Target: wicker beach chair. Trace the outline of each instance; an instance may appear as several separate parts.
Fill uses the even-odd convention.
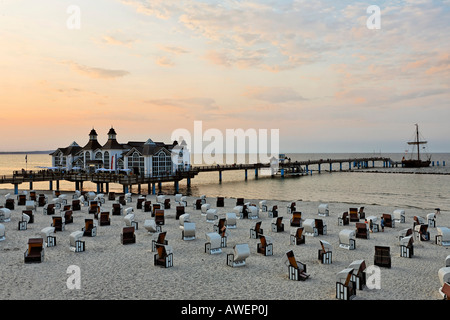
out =
[[[302,217],[302,213],[297,211],[296,211],[292,213],[292,218],[290,220],[290,226],[293,227],[302,227],[302,221],[303,221],[301,217]]]
[[[67,210],[65,211],[64,212],[64,216],[65,224],[68,224],[73,223],[73,210]]]
[[[290,244],[292,245],[296,245],[305,244],[305,235],[303,234],[304,228],[302,227],[297,227],[299,228],[295,228],[291,229],[290,240]]]
[[[245,244],[236,244],[233,248],[234,252],[229,254],[227,254],[227,265],[231,267],[238,267],[245,266],[246,264],[246,260],[249,256],[250,254],[250,250],[248,244],[244,243]]]
[[[28,241],[28,249],[25,251],[24,256],[24,262],[27,263],[39,263],[43,261],[44,259],[44,255],[43,238],[30,238]]]
[[[92,219],[85,219],[85,227],[82,228],[83,234],[84,236],[95,237],[97,232],[97,228],[94,224],[94,220]]]
[[[165,239],[166,237],[167,232],[157,232],[153,234],[152,242],[151,243],[151,247],[153,252],[156,252],[157,245],[167,245],[168,243],[169,242]]]
[[[359,222],[360,219],[359,218],[358,209],[356,208],[349,208],[349,211],[348,211],[350,219],[350,222]]]
[[[356,294],[356,284],[352,279],[353,272],[353,268],[346,268],[338,273],[337,275],[336,288],[336,298],[342,300],[349,300],[353,299]]]
[[[65,229],[65,222],[64,217],[58,216],[53,216],[52,219],[53,222],[52,222],[51,226],[55,228],[55,231],[64,231]]]
[[[154,256],[154,265],[156,266],[165,267],[163,268],[173,267],[173,251],[171,246],[158,244],[156,248],[157,253]]]
[[[318,260],[323,264],[331,264],[332,262],[332,245],[328,242],[323,240],[319,240],[321,247],[322,248],[318,250]]]
[[[364,223],[358,223],[360,222],[356,223],[356,238],[366,239],[370,239],[369,238],[368,224]]]
[[[299,261],[297,261],[292,250],[291,250],[286,253],[286,255],[288,263],[288,276],[290,280],[303,281],[304,281],[310,277],[310,275],[306,273],[307,271],[306,266],[307,265]]]
[[[123,245],[136,243],[135,227],[123,227],[121,235],[121,242]]]
[[[269,256],[273,255],[273,246],[272,239],[269,237],[262,235],[259,236],[260,241],[261,242],[257,244],[257,253],[260,253],[264,255],[265,256]]]
[[[109,212],[101,212],[100,214],[99,221],[99,225],[102,226],[106,226],[110,225],[111,221],[110,220]]]
[[[122,215],[123,213],[123,208],[121,204],[119,203],[113,203],[112,208],[112,212],[111,210],[112,215]]]
[[[402,257],[411,258],[414,254],[414,248],[413,244],[414,240],[412,235],[404,237],[400,240],[400,256]]]
[[[348,229],[344,229],[339,232],[339,247],[345,249],[350,250],[354,250],[356,247],[356,239],[355,241],[356,235],[355,230]]]
[[[257,221],[259,222],[256,222],[254,227],[250,229],[250,238],[255,239],[256,239],[263,235],[263,229],[261,227],[262,221]]]
[[[390,247],[386,246],[375,246],[374,262],[374,266],[375,265],[382,267],[391,268],[391,264]]]
[[[45,204],[43,210],[44,215],[51,215],[55,214],[55,204]]]
[[[363,288],[366,284],[366,264],[364,259],[360,259],[362,260],[356,260],[351,263],[348,267],[353,269],[352,282],[353,280],[356,284],[356,289],[361,290],[363,290]]]
[[[177,221],[181,215],[185,213],[185,206],[176,206],[176,215],[175,217]]]
[[[276,217],[278,218],[273,218],[271,225],[272,228],[272,232],[283,232],[284,230],[284,224],[282,222],[283,217]]]
[[[164,210],[162,209],[156,209],[155,212],[155,221],[157,225],[164,225],[165,223]]]
[[[350,221],[349,219],[348,212],[344,212],[341,217],[338,217],[338,225],[341,226],[349,225],[349,221]]]
[[[383,220],[384,218],[384,223],[385,227],[394,228],[395,226],[395,221],[392,214],[383,213],[382,216]]]

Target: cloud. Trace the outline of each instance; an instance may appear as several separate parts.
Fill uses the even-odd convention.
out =
[[[161,56],[163,57],[159,57],[156,59],[156,63],[160,66],[167,67],[173,67],[175,64],[166,56]]]
[[[131,48],[132,46],[136,41],[137,40],[125,39],[121,39],[117,36],[116,36],[107,35],[102,37],[101,42],[109,45],[122,46],[126,47]]]
[[[97,79],[114,79],[123,77],[129,75],[129,72],[124,70],[116,70],[85,66],[72,61],[63,61],[62,63],[69,66],[72,70],[81,75],[86,76],[90,78]]]
[[[243,94],[243,96],[254,99],[266,102],[273,103],[279,103],[295,101],[304,101],[308,99],[306,99],[293,89],[289,87],[249,87]]]

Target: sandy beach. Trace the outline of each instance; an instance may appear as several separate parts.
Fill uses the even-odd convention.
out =
[[[65,225],[65,231],[56,232],[56,247],[45,247],[45,257],[42,263],[24,264],[24,256],[29,238],[40,237],[42,229],[51,225],[53,217],[43,214],[43,207],[38,207],[34,215],[34,223],[28,224],[27,230],[18,230],[18,224],[25,206],[17,206],[17,199],[12,190],[0,190],[0,204],[4,206],[5,194],[9,193],[16,201],[15,209],[11,212],[11,221],[2,223],[6,229],[6,239],[0,242],[0,267],[2,271],[2,298],[6,300],[54,300],[123,300],[127,299],[148,300],[335,300],[336,274],[355,260],[364,259],[367,266],[373,265],[374,247],[378,245],[391,247],[392,268],[381,268],[381,285],[379,289],[368,289],[358,290],[354,300],[440,300],[438,270],[444,266],[446,256],[450,254],[450,249],[435,244],[436,228],[429,228],[430,242],[414,241],[414,256],[410,258],[400,257],[398,234],[403,228],[412,228],[415,214],[424,217],[431,212],[418,209],[364,205],[366,217],[373,215],[380,218],[382,213],[391,213],[396,209],[404,209],[406,213],[406,223],[396,223],[395,229],[386,227],[384,232],[370,233],[370,239],[356,239],[356,250],[339,249],[339,232],[344,229],[355,229],[355,221],[345,226],[338,226],[338,217],[349,208],[363,206],[357,203],[329,203],[330,216],[323,217],[317,215],[319,202],[305,202],[292,199],[302,213],[302,219],[321,218],[327,226],[327,235],[307,236],[305,245],[290,245],[290,220],[292,216],[286,209],[288,202],[267,199],[268,208],[278,204],[279,216],[283,217],[285,232],[271,232],[271,219],[266,212],[260,213],[259,219],[237,219],[237,228],[230,229],[226,247],[220,254],[212,255],[205,253],[206,233],[212,232],[214,223],[208,222],[200,210],[195,210],[191,204],[198,197],[188,197],[186,211],[196,226],[196,239],[188,241],[182,239],[179,220],[175,219],[175,195],[166,195],[171,201],[171,208],[165,210],[165,223],[161,229],[167,232],[166,240],[173,249],[173,267],[165,268],[154,266],[154,253],[151,249],[152,236],[144,227],[144,221],[151,218],[151,213],[136,209],[138,195],[134,194],[131,201],[125,207],[133,207],[138,227],[136,231],[136,244],[122,245],[120,235],[125,224],[123,216],[111,215],[111,226],[97,226],[97,237],[83,237],[87,249],[83,252],[73,253],[69,247],[69,234],[83,228],[85,218],[93,218],[86,206],[73,213],[73,223]],[[284,262],[288,250],[293,250],[297,260],[306,264],[310,278],[305,281],[293,281],[288,278],[288,268]],[[257,252],[258,239],[250,239],[250,231],[257,221],[262,221],[263,233],[273,239],[273,256],[265,256]],[[226,264],[227,253],[232,253],[234,244],[249,244],[250,253],[245,266],[232,268]],[[319,240],[325,240],[333,246],[332,264],[323,264],[318,260]],[[66,270],[73,265],[79,266],[81,274],[81,289],[69,289],[66,282],[70,275]],[[236,204],[236,198],[225,198],[225,207],[216,208],[216,198],[207,198],[207,203],[217,210],[219,218],[232,211]],[[436,219],[436,226],[450,226],[449,212],[441,212]],[[100,211],[111,211],[113,201],[108,201],[105,194],[106,201]],[[49,201],[54,197],[51,191],[36,191],[47,194]],[[261,199],[245,199],[245,202],[258,204]],[[73,192],[64,192],[70,204]],[[148,195],[146,199],[156,202],[156,195]]]

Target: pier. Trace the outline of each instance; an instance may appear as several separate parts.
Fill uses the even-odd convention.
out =
[[[177,171],[175,174],[171,174],[154,177],[150,176],[130,174],[104,173],[82,173],[74,171],[56,171],[46,170],[32,171],[26,170],[18,171],[14,171],[11,176],[0,176],[0,184],[14,184],[14,194],[18,194],[19,185],[25,183],[29,183],[29,189],[33,190],[33,182],[49,181],[49,190],[58,190],[60,181],[65,181],[74,182],[75,190],[83,190],[83,182],[91,182],[97,185],[97,193],[109,193],[109,183],[121,184],[123,187],[123,192],[128,193],[131,187],[136,185],[139,194],[141,191],[141,185],[147,185],[150,194],[156,194],[156,186],[158,186],[158,191],[161,191],[162,183],[173,183],[176,192],[178,192],[180,180],[187,180],[187,186],[190,187],[192,179],[199,174],[205,172],[218,172],[219,176],[217,181],[221,182],[223,172],[234,170],[240,170],[244,171],[244,179],[248,180],[248,171],[254,172],[255,177],[259,177],[259,170],[266,168],[271,168],[271,163],[257,163],[253,164],[238,164],[199,166],[190,167],[190,170]],[[323,171],[333,172],[334,171],[350,171],[354,169],[374,168],[376,163],[381,163],[383,168],[392,167],[397,167],[401,163],[392,161],[390,158],[378,157],[371,157],[369,158],[333,159],[324,159],[292,162],[288,161],[278,164],[278,170],[275,175],[283,178],[289,176],[299,176],[310,175],[314,172],[320,173]]]

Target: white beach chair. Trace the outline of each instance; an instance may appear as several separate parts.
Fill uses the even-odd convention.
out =
[[[156,224],[156,221],[153,219],[148,219],[144,220],[144,227],[147,231],[148,233],[152,234],[157,232],[161,232],[161,226]]]
[[[98,201],[99,205],[105,204],[105,198],[103,193],[101,193],[97,195],[94,199],[96,201]]]
[[[319,240],[319,241],[321,245],[321,249],[319,249],[318,254],[318,260],[319,260],[324,264],[331,264],[332,262],[332,245],[328,242],[323,240]]]
[[[260,213],[265,212],[267,212],[267,201],[265,200],[263,200],[259,202],[259,211]]]
[[[184,222],[184,226],[180,227],[182,230],[182,239],[185,240],[194,240],[195,238],[196,224],[192,222]]]
[[[125,195],[125,199],[126,203],[128,203],[132,202],[132,193],[126,193]]]
[[[227,228],[234,229],[237,227],[237,221],[236,214],[233,212],[229,212],[227,213],[226,214],[226,224]]]
[[[79,190],[75,190],[74,194],[72,194],[72,198],[73,200],[78,199],[81,197],[81,192]]]
[[[159,266],[167,268],[169,267],[173,267],[173,250],[172,246],[166,245],[157,245],[156,248],[157,252],[154,256],[154,265],[156,266],[160,265]]]
[[[211,207],[210,204],[204,203],[206,204],[202,204],[201,207],[201,214],[205,216],[207,212]]]
[[[315,226],[315,219],[305,219],[302,224],[302,225],[304,229],[304,234],[307,236],[311,236],[315,237],[319,235],[317,228]]]
[[[217,209],[208,209],[206,212],[206,221],[210,223],[214,223],[218,218],[217,211]]]
[[[339,247],[345,249],[350,250],[354,250],[356,247],[356,235],[355,230],[346,229],[339,231]]]
[[[321,216],[329,216],[329,205],[327,204],[320,204],[318,208],[318,215]]]
[[[136,231],[138,228],[138,224],[135,220],[135,215],[132,213],[129,213],[123,217],[126,226],[129,227],[134,227]]]
[[[447,247],[448,246],[450,246],[450,228],[444,227],[438,227],[436,228],[437,232],[437,236],[436,234],[435,239],[436,244]]]
[[[187,204],[187,196],[182,196],[178,204],[180,206],[185,206],[186,208]]]
[[[235,206],[232,211],[234,213],[235,213],[236,216],[240,218],[243,217],[243,206]]]
[[[0,208],[0,222],[7,222],[11,221],[11,210],[7,208]]]
[[[46,227],[41,230],[41,236],[44,240],[44,242],[45,246],[50,247],[52,247],[56,245],[55,227],[53,227],[49,226],[51,227]]]
[[[36,206],[37,208],[36,202],[32,200],[27,200],[25,206],[25,210],[31,210],[36,211]]]
[[[427,216],[428,226],[432,228],[436,227],[436,215],[434,212],[432,213],[427,214]]]
[[[401,209],[397,209],[393,211],[393,214],[395,222],[400,223],[405,223],[405,210]]]
[[[353,272],[353,268],[346,268],[339,272],[336,277],[336,298],[342,300],[349,300],[353,299],[356,294],[356,283],[350,279],[352,279]]]
[[[81,252],[85,251],[85,241],[80,240],[83,236],[84,232],[79,230],[77,231],[75,231],[70,234],[69,247],[71,251],[76,252]]]
[[[367,219],[369,226],[369,230],[372,223],[372,232],[379,232],[380,227],[379,226],[378,221],[378,217],[374,216],[369,216],[365,219]]]
[[[351,263],[348,267],[353,269],[352,278],[351,280],[356,283],[356,287],[358,290],[362,290],[364,286],[365,284],[366,286],[366,271],[365,273],[366,268],[366,264],[364,259],[360,259],[362,260],[356,260]]]
[[[212,254],[218,254],[222,252],[222,239],[221,235],[216,232],[212,232],[210,233],[206,233],[206,238],[205,249],[205,253]]]
[[[190,215],[189,213],[185,213],[179,216],[179,220],[180,230],[182,226],[183,227],[186,222],[190,222]]]
[[[4,225],[0,223],[0,241],[4,241],[6,239],[5,234],[6,234],[5,230],[5,226]]]
[[[246,260],[250,255],[250,249],[247,243],[243,244],[237,244],[233,247],[234,251],[234,253],[227,254],[227,265],[231,267],[238,267],[245,266],[246,264]]]
[[[255,206],[247,206],[247,209],[248,219],[258,219],[259,217],[259,211],[257,207]]]
[[[438,270],[438,277],[440,282],[441,288],[440,287],[439,292],[444,298],[444,292],[443,294],[442,289],[445,283],[450,284],[450,267],[444,267]]]
[[[400,241],[400,256],[403,257],[410,258],[412,257],[414,253],[413,248],[413,242],[414,240],[412,235],[411,235],[403,237]]]
[[[406,228],[401,230],[400,230],[398,234],[398,239],[400,244],[401,239],[405,237],[413,234],[412,229],[410,228]]]
[[[27,230],[28,223],[30,222],[31,218],[28,214],[24,213],[22,213],[22,215],[21,219],[18,223],[18,230],[20,231]]]
[[[446,267],[450,267],[450,255],[448,255],[445,260],[445,265]]]
[[[178,203],[180,202],[183,195],[181,194],[175,194],[175,202]]]

